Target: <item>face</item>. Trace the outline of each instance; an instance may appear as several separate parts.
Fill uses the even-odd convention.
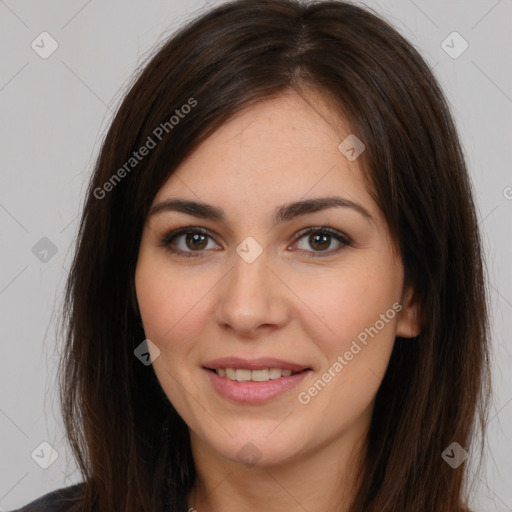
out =
[[[358,160],[350,161],[337,147],[351,132],[348,126],[332,115],[333,109],[319,96],[310,92],[306,100],[292,91],[249,108],[222,126],[177,168],[157,193],[143,231],[135,277],[136,291],[146,337],[159,349],[153,351],[153,368],[167,397],[190,428],[192,445],[229,461],[246,461],[263,466],[299,460],[350,438],[363,435],[369,423],[375,396],[386,369],[396,335],[407,337],[417,334],[416,313],[411,290],[404,288],[403,265],[391,238],[383,215],[367,190]]]

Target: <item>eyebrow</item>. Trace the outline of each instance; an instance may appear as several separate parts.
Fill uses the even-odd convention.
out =
[[[354,210],[373,223],[374,220],[370,213],[362,206],[352,201],[345,198],[334,196],[309,199],[290,203],[277,207],[273,217],[273,221],[274,225],[281,222],[289,221],[297,217],[331,208],[349,208]],[[174,211],[184,213],[198,217],[217,220],[225,222],[226,218],[225,214],[222,208],[212,205],[195,201],[182,199],[168,199],[154,205],[148,213],[148,217],[163,212]]]

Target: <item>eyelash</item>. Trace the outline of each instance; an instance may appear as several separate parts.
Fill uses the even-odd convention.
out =
[[[350,239],[340,232],[327,226],[318,226],[304,229],[298,232],[293,243],[294,244],[306,236],[313,233],[332,235],[342,245],[336,249],[328,251],[314,251],[298,250],[301,252],[306,253],[308,257],[324,257],[337,253],[346,246],[350,246],[352,243]],[[207,229],[194,226],[188,226],[167,233],[162,237],[160,245],[178,256],[191,257],[201,257],[201,253],[205,250],[193,251],[186,251],[174,248],[170,244],[179,236],[185,234],[198,234],[213,238]]]

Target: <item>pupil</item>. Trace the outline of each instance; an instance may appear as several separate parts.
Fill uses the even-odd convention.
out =
[[[325,249],[329,246],[329,239],[330,235],[320,234],[312,234],[310,237],[310,243],[312,243],[312,245],[317,245],[318,248]],[[319,246],[322,245],[322,247]]]
[[[205,239],[206,239],[205,235],[198,234],[196,233],[191,236],[187,234],[187,243],[191,241],[192,241],[192,247],[189,246],[189,248],[193,248],[200,249],[205,248],[200,244],[204,244]]]

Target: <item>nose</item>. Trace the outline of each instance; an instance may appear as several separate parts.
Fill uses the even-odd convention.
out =
[[[253,339],[283,327],[290,318],[290,309],[286,296],[286,290],[281,282],[268,267],[268,260],[265,252],[250,264],[238,255],[234,255],[234,266],[217,289],[215,315],[217,323],[225,330],[230,330],[240,337]]]

